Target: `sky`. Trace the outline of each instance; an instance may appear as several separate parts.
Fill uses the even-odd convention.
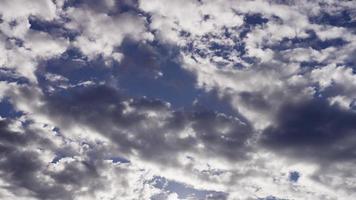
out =
[[[81,0],[0,0],[0,199],[5,200],[268,200],[356,200],[356,1],[351,0]]]

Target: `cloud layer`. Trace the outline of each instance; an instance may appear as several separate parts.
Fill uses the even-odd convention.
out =
[[[59,199],[78,200],[82,199],[159,200],[244,200],[297,199],[343,200],[356,198],[356,179],[354,166],[356,161],[356,77],[354,72],[356,47],[356,4],[352,1],[339,1],[221,0],[109,0],[102,1],[86,0],[2,0],[0,8],[0,167],[0,199],[23,199],[44,200]]]

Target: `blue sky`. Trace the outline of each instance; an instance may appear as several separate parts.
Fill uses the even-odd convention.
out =
[[[354,168],[356,160],[356,72],[356,1],[218,0],[0,0],[0,199],[47,200],[63,199],[70,200],[92,199],[113,200],[306,200],[343,200],[356,198],[356,172]]]

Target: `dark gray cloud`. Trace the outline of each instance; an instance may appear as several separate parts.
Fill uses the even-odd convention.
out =
[[[130,181],[126,175],[132,172],[124,166],[121,168],[113,169],[109,167],[104,159],[108,158],[107,151],[98,145],[90,147],[86,144],[81,144],[80,148],[84,148],[82,154],[73,150],[73,146],[60,142],[61,146],[57,146],[58,141],[54,141],[61,136],[55,136],[40,129],[31,128],[31,122],[19,127],[17,132],[11,129],[15,122],[10,120],[0,120],[0,154],[2,158],[0,161],[0,176],[3,181],[6,181],[6,185],[1,187],[17,198],[32,198],[44,200],[51,199],[62,199],[73,200],[78,198],[78,196],[87,196],[95,199],[98,192],[110,190],[111,186],[104,184],[115,176],[118,180],[116,187],[122,188],[127,187]],[[50,162],[49,158],[44,159],[45,154],[50,153],[49,157],[60,152],[65,155],[57,159],[56,162]],[[1,193],[0,198],[11,198],[6,195]],[[137,188],[142,187],[138,182]],[[128,195],[130,192],[132,188],[127,190]],[[110,170],[114,170],[112,175]],[[104,174],[111,175],[109,177]]]
[[[276,124],[265,129],[262,136],[262,143],[280,153],[290,155],[294,155],[300,158],[305,158],[313,160],[321,160],[327,162],[351,160],[356,158],[354,151],[356,147],[355,143],[356,123],[356,113],[351,110],[346,110],[336,105],[331,105],[324,99],[320,98],[302,102],[285,104],[279,111],[276,117]]]
[[[234,159],[244,158],[247,147],[246,142],[253,132],[249,124],[246,124],[232,117],[210,111],[177,111],[171,110],[167,104],[159,100],[154,100],[145,98],[131,99],[121,95],[120,92],[110,87],[102,85],[83,88],[75,88],[67,90],[64,93],[52,94],[44,98],[45,105],[41,110],[64,127],[75,125],[79,123],[90,127],[109,138],[117,144],[121,153],[131,153],[136,150],[144,159],[166,161],[168,160],[175,161],[175,155],[181,152],[197,151],[196,147],[199,143],[204,145],[204,154],[216,155]],[[185,137],[179,137],[185,132],[187,127],[191,127],[194,133]],[[129,113],[125,113],[125,109],[132,109],[133,111]],[[156,117],[150,117],[150,112],[158,116]]]
[[[53,148],[53,144],[47,139],[42,138],[36,133],[31,130],[25,130],[24,133],[12,131],[8,128],[12,121],[6,120],[2,120],[0,123],[0,135],[1,139],[0,148],[0,153],[3,158],[0,162],[0,166],[1,176],[10,184],[8,189],[19,196],[19,197],[28,195],[42,199],[60,199],[62,198],[71,199],[71,194],[61,185],[57,185],[50,186],[38,176],[38,173],[42,173],[45,167],[43,162],[39,157],[39,153],[33,148],[27,148],[33,145],[38,145],[38,148],[50,149]],[[23,188],[31,192],[28,194],[22,192]]]

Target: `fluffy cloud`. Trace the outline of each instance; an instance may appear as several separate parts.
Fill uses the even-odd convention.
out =
[[[150,199],[154,200],[177,199],[245,200],[264,199],[355,199],[355,124],[356,80],[354,72],[356,44],[355,33],[355,5],[350,1],[301,1],[257,0],[253,1],[173,0],[113,0],[97,1],[58,0],[54,1],[3,1],[0,10],[0,72],[0,199]]]
[[[116,16],[110,16],[106,13],[97,13],[93,10],[82,8],[69,8],[66,12],[67,17],[68,17],[72,20],[65,25],[68,29],[72,29],[81,33],[72,44],[81,50],[83,54],[87,56],[91,59],[93,59],[97,56],[101,55],[105,58],[120,61],[122,56],[119,52],[114,52],[115,48],[119,46],[125,37],[129,37],[136,40],[153,40],[153,35],[145,31],[145,18],[129,13],[123,13]]]

